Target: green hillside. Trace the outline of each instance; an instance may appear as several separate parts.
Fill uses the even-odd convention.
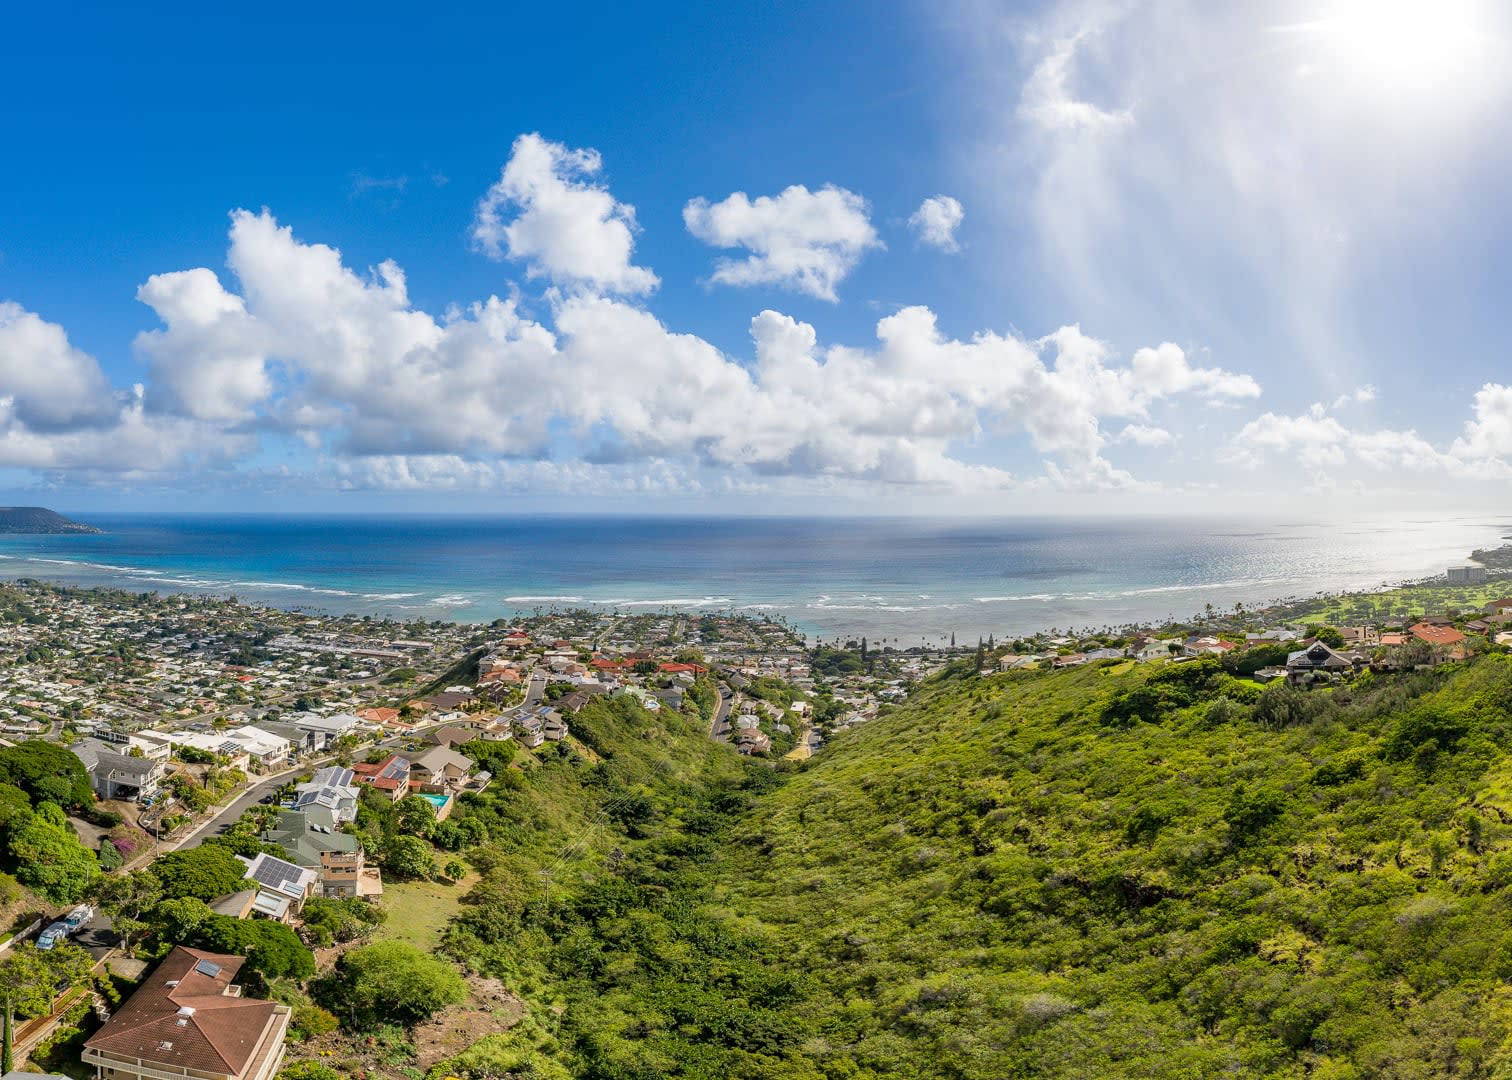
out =
[[[1026,1076],[1214,1076],[1425,1077],[1501,1075],[1512,1018],[1512,909],[1505,886],[1512,882],[1512,772],[1500,751],[1512,729],[1512,662],[1497,656],[1458,671],[1360,683],[1334,692],[1257,691],[1207,663],[1167,669],[1138,692],[1144,673],[1109,680],[1098,671],[993,678],[938,687],[896,716],[856,733],[762,804],[736,831],[718,900],[792,942],[794,966],[825,974],[805,1009],[815,1036],[808,1050],[835,1075]],[[1150,703],[1145,719],[1124,719],[1130,697]]]
[[[481,883],[445,938],[452,956],[517,988],[527,1000],[527,1020],[446,1066],[456,1076],[711,1077],[1467,1077],[1512,1075],[1512,902],[1512,768],[1500,750],[1512,733],[1512,660],[1488,656],[1470,665],[1304,693],[1231,678],[1211,661],[1111,675],[1097,669],[979,678],[962,671],[934,682],[895,714],[844,736],[803,770],[781,777],[715,747],[691,745],[628,706],[588,715],[584,729],[606,754],[602,765],[550,765],[520,793],[499,792],[468,812],[490,827]],[[541,806],[555,807],[555,830],[603,820],[589,839],[556,858],[549,904],[538,872],[549,844],[529,821]]]

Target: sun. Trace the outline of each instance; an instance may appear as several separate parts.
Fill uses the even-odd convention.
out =
[[[1314,40],[1319,49],[1318,63],[1366,87],[1380,91],[1416,89],[1431,85],[1449,88],[1471,75],[1482,53],[1488,36],[1489,12],[1485,0],[1337,0],[1324,6],[1317,19],[1292,27]]]

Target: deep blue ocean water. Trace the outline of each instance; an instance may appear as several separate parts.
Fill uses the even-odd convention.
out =
[[[1498,545],[1509,526],[1489,518],[1356,519],[1346,523],[1173,519],[1005,519],[958,521],[764,518],[191,516],[79,514],[106,532],[93,536],[0,536],[0,577],[28,576],[69,583],[230,595],[279,607],[415,618],[481,621],[542,608],[598,605],[630,611],[731,609],[780,615],[819,637],[865,634],[905,646],[954,634],[1011,636],[1038,629],[1115,625],[1294,596],[1372,586],[1443,571],[1477,547]]]

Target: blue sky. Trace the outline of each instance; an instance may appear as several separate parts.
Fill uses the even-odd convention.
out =
[[[1512,159],[1506,17],[1489,3],[1337,0],[1232,6],[1177,2],[960,3],[581,6],[569,14],[489,5],[366,6],[359,22],[320,6],[262,5],[253,14],[161,7],[150,17],[103,5],[14,13],[0,50],[0,93],[12,104],[0,196],[0,479],[7,499],[78,508],[633,509],[980,511],[1185,507],[1319,493],[1409,506],[1430,496],[1475,500],[1512,476],[1512,405],[1504,314]]]

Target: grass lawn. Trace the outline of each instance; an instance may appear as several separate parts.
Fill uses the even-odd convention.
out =
[[[461,899],[476,881],[476,875],[471,873],[454,885],[443,881],[385,882],[382,902],[388,918],[374,936],[374,940],[402,940],[428,952],[435,949],[447,924],[456,912]]]
[[[1285,611],[1288,617],[1337,625],[1380,622],[1393,618],[1410,619],[1425,615],[1441,615],[1452,609],[1467,613],[1481,609],[1484,604],[1512,593],[1512,585],[1506,578],[1496,578],[1486,584],[1473,586],[1425,585],[1408,586],[1371,593],[1352,593],[1300,603]]]

